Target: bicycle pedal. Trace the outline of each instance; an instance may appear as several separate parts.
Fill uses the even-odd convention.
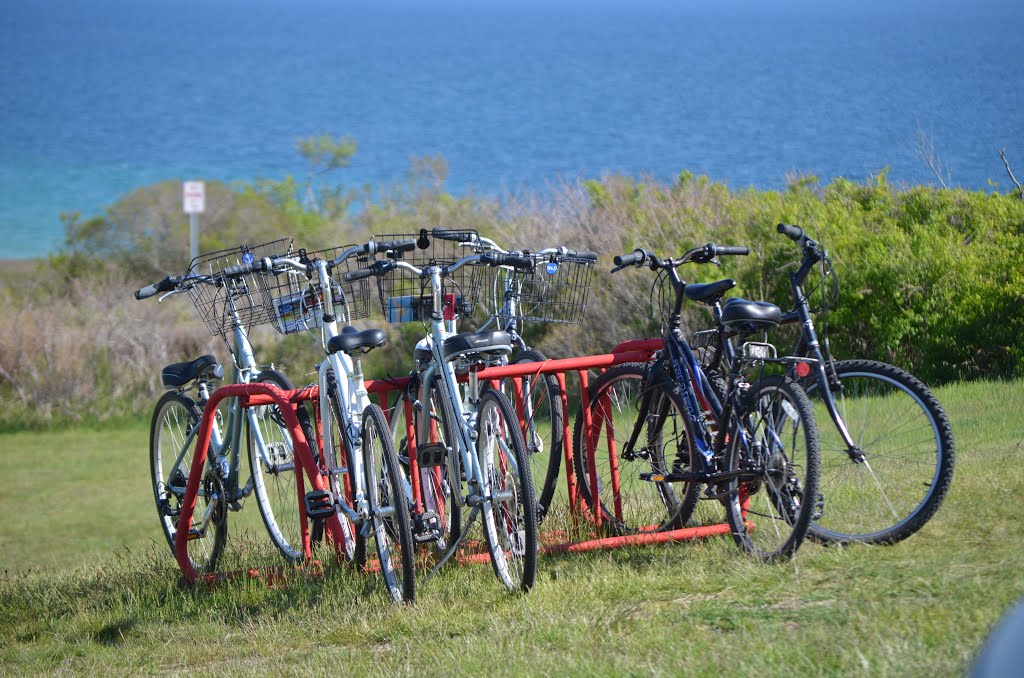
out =
[[[203,538],[205,534],[205,530],[194,527],[189,529],[187,537],[187,541],[192,541],[197,540]]]
[[[447,456],[447,447],[442,443],[432,443],[419,446],[417,449],[417,456],[420,467],[435,467],[443,465]]]
[[[414,525],[413,536],[416,543],[436,542],[439,537],[440,523],[440,517],[434,512],[424,512],[426,513],[414,515]]]
[[[307,493],[304,497],[306,512],[308,517],[315,518],[325,518],[334,514],[336,510],[333,497],[330,493],[324,490],[314,490]]]

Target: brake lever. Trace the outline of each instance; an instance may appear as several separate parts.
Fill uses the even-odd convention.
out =
[[[162,301],[169,297],[178,294],[183,293],[187,290],[180,289],[176,289],[171,291],[164,294],[158,298],[158,303],[162,303]]]

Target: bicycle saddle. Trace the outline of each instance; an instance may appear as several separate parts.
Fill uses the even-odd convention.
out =
[[[161,374],[163,384],[166,389],[178,388],[203,375],[210,379],[218,380],[223,378],[224,373],[223,368],[212,355],[206,354],[192,361],[172,364],[165,366]]]
[[[463,356],[471,357],[477,355],[485,359],[512,353],[511,337],[508,332],[499,330],[470,333],[460,333],[445,339],[442,345],[442,354],[447,361],[451,361]]]
[[[778,306],[767,302],[751,301],[740,298],[733,298],[726,301],[722,308],[721,322],[728,328],[746,334],[767,330],[776,327],[780,323],[782,314]]]
[[[327,346],[328,354],[334,354],[340,351],[350,355],[357,352],[361,354],[367,353],[375,348],[383,346],[387,340],[385,332],[379,329],[368,329],[360,331],[350,326],[345,326],[340,333],[329,340]]]
[[[732,279],[725,279],[714,282],[702,284],[687,284],[684,291],[685,296],[690,300],[712,305],[722,298],[725,292],[735,287],[736,281]]]

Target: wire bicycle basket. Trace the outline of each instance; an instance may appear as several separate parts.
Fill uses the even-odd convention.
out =
[[[261,278],[271,301],[276,329],[282,334],[289,334],[316,329],[323,325],[324,309],[323,289],[318,279],[308,279],[303,273],[290,269],[265,273]],[[357,270],[365,265],[366,256],[351,256],[338,264],[332,272],[331,287],[334,308],[332,314],[342,321],[350,323],[354,320],[368,317],[370,310],[370,284],[368,280],[344,281],[343,273]],[[301,249],[298,254],[300,261],[307,263],[319,260],[332,260],[352,246],[340,246],[309,252]]]
[[[416,240],[416,249],[406,252],[395,252],[387,255],[393,259],[407,262],[418,268],[433,266],[448,266],[465,257],[481,251],[477,231],[470,229],[444,231],[450,237],[438,237],[427,229],[422,229],[417,233],[373,235],[372,241]],[[382,311],[390,324],[425,320],[430,317],[433,302],[429,279],[424,279],[409,271],[395,268],[376,279]],[[457,314],[463,317],[471,316],[477,304],[482,284],[482,265],[467,265],[441,279],[445,319],[450,320]]]
[[[252,273],[236,278],[228,279],[222,274],[226,268],[247,264],[262,258],[286,256],[292,252],[292,238],[283,238],[257,245],[243,245],[200,255],[191,261],[189,269],[190,274],[220,279],[214,284],[193,284],[186,289],[204,323],[213,336],[221,336],[226,342],[236,320],[231,311],[233,305],[239,324],[249,328],[277,321],[271,298],[264,283],[262,273]]]
[[[497,268],[493,281],[495,296],[514,303],[498,306],[506,311],[500,315],[518,320],[570,324],[578,324],[584,319],[596,260],[558,254],[550,254],[538,259],[533,271],[510,270],[506,268]]]

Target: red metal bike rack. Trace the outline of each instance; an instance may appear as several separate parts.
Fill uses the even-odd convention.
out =
[[[646,362],[663,347],[662,339],[642,339],[620,343],[607,354],[488,368],[478,372],[478,379],[494,382],[509,378],[513,379],[517,413],[523,426],[522,378],[548,374],[554,374],[560,387],[563,412],[563,462],[571,513],[575,521],[579,516],[590,520],[598,531],[601,527],[602,515],[599,502],[588,508],[580,495],[575,475],[566,383],[566,375],[575,371],[579,380],[582,416],[587,430],[592,430],[594,425],[589,400],[589,369],[604,369],[627,362]],[[562,553],[612,549],[630,545],[654,544],[728,534],[731,527],[726,523],[657,532],[649,532],[571,542],[556,543],[550,537],[542,548],[544,553]],[[373,380],[366,383],[368,393],[377,394],[382,410],[389,412],[389,394],[406,388],[411,377],[397,379]],[[417,501],[417,510],[422,510],[417,458],[413,446],[409,453],[414,496]],[[614,500],[617,514],[621,517],[621,505],[613,436],[608,436],[613,440],[611,465]],[[595,456],[591,448],[588,455],[591,487],[597,487],[597,470]],[[406,410],[407,440],[415,441],[411,410]],[[487,561],[487,554],[475,554],[464,557],[462,561]],[[588,443],[594,439],[588,435]]]
[[[268,383],[225,385],[213,393],[204,410],[177,531],[175,546],[176,557],[187,582],[212,581],[237,576],[241,573],[201,574],[195,571],[188,556],[187,539],[212,433],[213,418],[218,404],[225,398],[240,397],[242,407],[276,404],[280,409],[293,439],[295,455],[314,490],[325,490],[326,485],[299,424],[295,409],[301,401],[318,402],[318,387],[314,386],[285,392]],[[581,410],[585,428],[592,431],[594,423],[589,400],[589,370],[602,370],[626,362],[647,362],[663,345],[661,338],[625,341],[606,354],[488,368],[477,373],[481,380],[496,382],[502,379],[513,379],[517,411],[523,426],[522,377],[554,374],[560,387],[563,412],[564,470],[572,519],[585,518],[599,531],[603,520],[599,501],[589,508],[580,494],[575,474],[565,375],[575,372],[579,380]],[[658,532],[648,532],[570,542],[559,542],[549,535],[540,550],[545,553],[572,553],[612,549],[630,545],[656,544],[730,534],[729,524],[722,523]],[[386,415],[390,410],[390,395],[405,389],[412,377],[366,381],[367,392],[376,395]],[[411,404],[407,401],[406,419],[408,427],[410,470],[417,510],[422,510],[422,491],[414,440]],[[305,512],[303,473],[296,473],[296,486],[302,530],[302,542],[307,559],[311,558],[311,546]],[[336,514],[326,521],[327,532],[340,559],[343,552],[345,536],[339,518]],[[612,480],[615,510],[621,516],[621,509],[613,433],[609,430]],[[597,469],[593,449],[588,454],[591,487],[597,487]],[[488,554],[475,553],[460,558],[464,562],[488,562]],[[276,574],[265,575],[250,569],[248,576],[267,576],[269,583],[275,581]],[[588,434],[587,439],[591,445],[594,438]]]
[[[189,476],[175,537],[175,555],[186,581],[191,585],[201,580],[210,581],[237,576],[239,573],[218,573],[202,574],[196,571],[188,554],[187,544],[199,488],[212,435],[212,428],[218,404],[226,398],[236,397],[240,399],[242,407],[275,404],[279,407],[292,438],[294,453],[314,490],[327,489],[298,420],[295,409],[296,403],[316,396],[310,389],[284,391],[272,385],[263,383],[225,385],[214,391],[204,408]],[[295,472],[303,548],[308,561],[312,554],[303,498],[305,496],[303,474]],[[345,538],[338,514],[325,520],[326,533],[333,542],[339,556],[343,553]],[[250,569],[249,576],[260,574]],[[269,581],[273,582],[275,575],[270,574]]]

